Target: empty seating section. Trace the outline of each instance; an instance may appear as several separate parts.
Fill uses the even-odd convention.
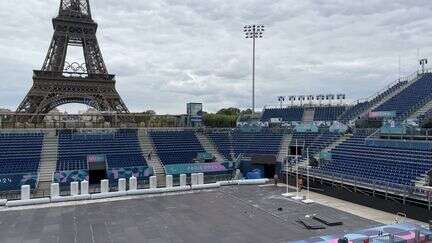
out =
[[[312,156],[317,154],[335,141],[340,137],[340,134],[336,133],[325,132],[321,133],[315,133],[307,132],[305,133],[295,132],[292,137],[291,144],[293,146],[295,146],[297,141],[297,145],[302,146],[303,146],[303,155],[306,155],[307,149],[309,150],[309,155]]]
[[[304,107],[290,107],[286,108],[275,108],[265,109],[262,116],[261,121],[266,122],[270,121],[271,118],[281,118],[283,122],[284,120],[285,122],[298,121],[302,121],[304,111]]]
[[[41,155],[43,140],[44,136],[43,133],[2,133],[0,136],[0,174],[24,173],[33,172],[37,172],[39,166]]]
[[[193,163],[196,158],[198,153],[205,152],[198,139],[193,131],[159,131],[157,132],[150,132],[150,136],[155,146],[156,151],[164,164],[176,164]]]
[[[419,116],[418,115],[419,124],[422,124],[426,122],[432,118],[432,109],[431,109],[427,111],[423,114]]]
[[[346,110],[346,106],[331,106],[329,107],[317,107],[315,108],[314,121],[334,121]]]
[[[276,155],[278,154],[283,135],[284,134],[279,133],[265,132],[247,132],[233,131],[231,132],[220,132],[208,133],[208,137],[211,139],[218,149],[219,152],[225,156],[225,158],[229,158],[232,151],[235,156],[241,154],[248,157],[255,155]]]
[[[279,108],[275,108],[265,109],[262,115],[261,120],[263,122],[269,122],[273,118],[280,118],[283,122],[302,121],[305,113],[305,109],[314,109],[314,114],[313,121],[333,121],[337,120],[339,116],[343,114],[347,108],[346,106],[320,106],[318,107],[297,107]]]
[[[226,132],[211,132],[207,133],[207,135],[213,142],[217,148],[220,154],[221,154],[227,159],[231,158],[231,152],[234,152],[233,147],[232,140],[230,136],[230,133]]]
[[[137,135],[137,131],[133,129],[126,129],[124,130],[119,130],[115,132],[105,133],[94,131],[87,133],[74,132],[69,130],[61,131],[59,133],[59,158],[57,164],[57,171],[87,169],[87,155],[106,155],[108,168],[116,168],[138,166],[145,166],[148,164],[142,154]]]
[[[308,148],[309,148],[309,154],[312,156],[319,153],[324,149],[340,138],[340,134],[339,133],[335,133],[325,132],[321,134],[314,139]]]
[[[339,173],[346,176],[355,178],[371,183],[392,183],[404,185],[414,185],[413,180],[420,176],[432,168],[432,151],[403,149],[399,148],[387,148],[372,146],[367,146],[365,142],[366,135],[356,135],[339,145],[331,151],[332,156],[331,161],[324,164],[321,168],[324,172],[333,173]]]
[[[369,108],[370,106],[370,102],[366,101],[365,102],[361,102],[349,108],[343,113],[342,113],[338,119],[339,120],[343,122],[347,122],[353,119],[354,119]]]
[[[299,145],[297,146],[302,146],[305,148],[309,147],[313,142],[320,134],[321,133],[307,132],[294,132],[292,137],[291,144],[292,146]]]
[[[360,102],[350,108],[340,116],[338,120],[345,122],[349,121],[356,118],[367,110],[374,105],[380,102],[389,95],[390,95],[397,91],[409,82],[407,81],[400,81],[393,85],[389,88],[384,91],[371,100],[369,101]]]
[[[232,136],[235,154],[243,154],[247,156],[258,155],[256,154],[267,155],[277,155],[279,151],[280,146],[283,135],[275,133],[267,132],[250,133],[240,132],[233,132]]]
[[[423,105],[432,98],[432,74],[427,73],[422,75],[419,79],[406,88],[398,94],[382,104],[373,111],[396,111],[397,118],[404,118],[408,115],[413,111]]]

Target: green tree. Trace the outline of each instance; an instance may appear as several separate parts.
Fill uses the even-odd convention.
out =
[[[240,113],[241,112],[240,109],[231,107],[229,108],[224,108],[218,111],[216,114],[221,115],[234,116],[238,116]]]

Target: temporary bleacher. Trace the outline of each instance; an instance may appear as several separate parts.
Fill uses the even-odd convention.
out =
[[[212,132],[207,134],[216,146],[219,152],[225,156],[226,158],[230,158],[231,152],[235,155],[243,154],[244,156],[249,157],[255,155],[277,155],[279,151],[283,135],[282,133],[262,132],[242,132],[237,130],[230,132]]]
[[[166,165],[169,164],[178,164],[193,163],[197,157],[198,153],[204,153],[205,151],[196,136],[194,131],[154,131],[149,133],[155,147],[157,153],[162,162]]]
[[[416,178],[432,168],[432,151],[428,150],[417,149],[395,148],[371,146],[366,144],[367,135],[361,134],[356,134],[331,150],[331,160],[319,168],[324,172],[330,174],[334,173],[345,176],[346,179],[353,178],[367,183],[387,185],[386,183],[405,185],[413,185]]]
[[[292,106],[294,107],[280,108],[265,108],[260,121],[266,122],[270,122],[272,118],[279,119],[284,122],[290,122],[294,121],[298,122],[303,121],[303,122],[318,121],[335,121],[344,113],[347,108],[346,106],[306,106],[302,107],[298,106]],[[309,112],[312,115],[308,115]]]
[[[363,113],[371,109],[375,106],[382,102],[390,96],[395,94],[403,87],[409,82],[407,81],[397,81],[397,82],[393,84],[388,88],[381,92],[373,98],[371,100],[359,102],[353,106],[349,108],[338,117],[338,120],[345,122],[347,122],[358,117],[359,116]]]
[[[315,110],[314,121],[336,121],[341,114],[346,110],[346,106],[331,106],[327,107],[323,106],[324,107],[316,107]]]
[[[384,111],[395,111],[398,120],[403,120],[413,112],[421,107],[425,104],[432,99],[432,73],[425,73],[420,76],[417,81],[414,82],[408,87],[395,96],[385,102],[374,110],[375,112]]]
[[[360,102],[350,107],[343,113],[339,116],[338,120],[342,121],[343,122],[347,122],[357,117],[369,107],[370,107],[370,102],[366,101],[362,102]]]
[[[44,135],[43,133],[2,133],[0,136],[0,174],[7,174],[30,173],[36,173],[38,169],[40,161],[41,156],[41,152]]]
[[[326,132],[315,133],[311,132],[294,132],[291,142],[291,146],[295,146],[296,144],[303,147],[303,154],[301,155],[306,155],[307,150],[309,150],[309,155],[312,156],[317,154],[335,141],[340,137],[340,133],[334,133],[326,131]]]
[[[280,108],[268,108],[264,109],[261,119],[261,121],[266,122],[270,121],[272,117],[273,118],[280,118],[281,120],[285,122],[298,121],[302,121],[304,111],[304,107],[298,107],[292,106],[294,107]]]
[[[276,155],[278,154],[283,135],[279,133],[265,132],[258,132],[250,133],[237,131],[232,134],[232,138],[233,142],[234,150],[236,154],[243,154],[247,156],[260,155]]]
[[[231,158],[231,153],[234,152],[233,147],[232,139],[229,132],[210,132],[206,134],[215,145],[220,153],[226,158]]]
[[[143,156],[140,147],[137,136],[137,131],[133,129],[128,129],[126,130],[121,130],[105,133],[95,131],[93,132],[74,132],[70,130],[60,131],[59,134],[59,158],[57,164],[57,171],[87,169],[87,155],[106,155],[108,168],[115,168],[139,166],[147,166],[147,162]]]

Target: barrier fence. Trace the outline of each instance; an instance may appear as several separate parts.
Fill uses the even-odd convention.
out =
[[[214,175],[208,174],[210,175],[205,175],[204,180],[205,184],[215,183],[219,181],[231,180],[233,175],[229,174],[224,174],[220,175],[216,174]],[[19,189],[14,191],[10,191],[0,192],[0,199],[15,200],[20,200],[20,193]],[[49,197],[51,194],[50,188],[45,190],[36,190],[38,191],[33,190],[31,196],[33,198],[42,198]],[[144,179],[137,179],[137,189],[149,189],[150,187],[149,179],[148,178]],[[59,196],[71,196],[70,185],[64,185],[60,187]],[[96,194],[101,192],[100,184],[93,184],[89,186],[89,194]],[[118,191],[118,184],[117,179],[109,182],[109,191]],[[173,186],[180,186],[180,176],[173,176]],[[192,184],[191,177],[189,174],[186,178],[186,182],[189,186]]]
[[[408,202],[421,205],[428,208],[428,210],[432,210],[432,192],[428,190],[410,185],[404,185],[378,180],[373,180],[361,177],[353,176],[349,176],[344,174],[333,172],[325,172],[319,169],[309,168],[309,176],[311,181],[323,184],[328,184],[332,186],[350,187],[355,191],[365,189],[370,191],[373,196],[378,195],[382,195],[387,199],[391,199],[398,200],[405,204]],[[307,169],[299,166],[299,175],[303,178],[307,178]],[[293,167],[290,167],[288,171],[288,176],[296,178],[296,172]],[[283,169],[284,172],[287,169]]]

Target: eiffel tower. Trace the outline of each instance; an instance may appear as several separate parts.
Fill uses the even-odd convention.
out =
[[[20,117],[21,121],[37,123],[42,121],[45,114],[57,107],[64,104],[73,103],[85,104],[102,112],[121,114],[128,114],[129,111],[116,90],[115,85],[115,75],[109,74],[105,65],[96,37],[97,25],[92,18],[89,0],[61,0],[59,10],[58,16],[52,20],[54,29],[54,34],[47,54],[41,70],[33,70],[33,86],[19,106],[16,113],[25,115]],[[84,56],[85,63],[66,62],[66,57],[68,46],[75,46],[82,47]],[[119,116],[124,118],[129,116]]]

